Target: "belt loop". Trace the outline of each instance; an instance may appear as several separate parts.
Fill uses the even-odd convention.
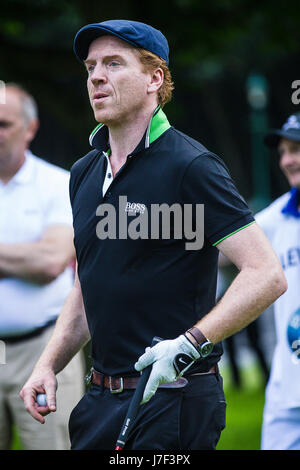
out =
[[[91,384],[93,372],[93,368],[92,366],[87,374],[86,374],[84,379],[85,381],[86,386],[89,386]]]

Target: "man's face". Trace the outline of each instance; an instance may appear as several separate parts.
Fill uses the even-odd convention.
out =
[[[291,187],[296,187],[300,190],[300,142],[293,141],[288,139],[282,138],[280,141],[278,149],[280,157],[280,167],[283,172],[287,178],[289,183]]]
[[[121,40],[112,36],[103,36],[96,39],[91,43],[88,56],[85,62],[88,73],[88,80],[87,82],[90,101],[97,121],[109,125],[114,125],[122,123],[131,118],[145,106],[145,101],[147,97],[147,86],[149,82],[149,74],[143,72],[142,67],[136,52],[133,47]]]
[[[0,167],[7,165],[13,159],[15,163],[20,158],[20,162],[24,157],[24,152],[28,143],[28,127],[25,123],[22,113],[20,96],[14,91],[7,89],[6,94],[6,104],[0,104]]]

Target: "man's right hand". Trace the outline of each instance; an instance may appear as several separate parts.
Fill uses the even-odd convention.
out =
[[[152,347],[146,348],[146,352],[139,358],[134,367],[139,372],[150,365],[153,364],[150,376],[145,387],[143,398],[141,404],[147,403],[155,393],[160,384],[169,383],[173,382],[182,375],[174,368],[174,361],[177,356],[183,354],[189,357],[191,363],[200,358],[200,355],[196,348],[191,341],[189,341],[185,335],[181,335],[176,338],[171,340],[163,340]]]
[[[57,380],[54,372],[50,369],[41,369],[39,370],[34,370],[32,374],[21,390],[20,394],[20,398],[24,401],[24,405],[28,413],[39,422],[43,424],[46,422],[44,416],[56,411],[56,398]],[[39,406],[36,401],[36,396],[41,393],[46,394],[47,400],[47,406]]]

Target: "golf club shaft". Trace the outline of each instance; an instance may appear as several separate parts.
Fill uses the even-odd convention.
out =
[[[117,440],[115,450],[123,450],[130,431],[133,425],[143,396],[144,390],[152,369],[152,364],[143,370],[137,386],[131,401],[124,421],[122,426],[121,431]],[[162,338],[154,337],[152,341],[151,348],[160,341]]]

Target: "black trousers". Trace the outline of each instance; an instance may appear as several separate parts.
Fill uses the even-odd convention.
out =
[[[155,395],[148,403],[141,405],[134,425],[125,448],[127,450],[195,450],[202,449],[211,450],[215,449],[225,425],[226,404],[223,389],[222,379],[220,375],[209,374],[211,375],[193,376],[188,377],[189,383],[182,389],[158,389]],[[90,389],[84,396],[72,412],[69,421],[69,428],[72,450],[114,450],[116,442],[130,403],[134,390],[126,390],[119,394],[113,394],[107,389],[93,384]]]

